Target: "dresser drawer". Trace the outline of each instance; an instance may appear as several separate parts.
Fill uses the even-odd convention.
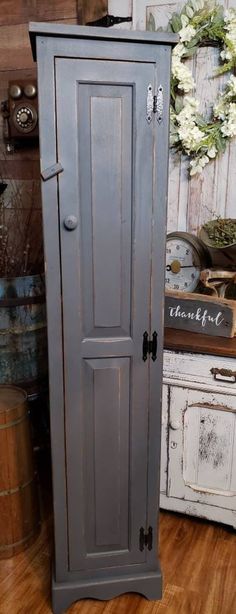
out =
[[[220,388],[225,387],[234,390],[236,396],[236,360],[220,356],[201,354],[188,353],[175,351],[165,350],[164,353],[164,378],[170,378],[173,380],[179,380],[182,382],[190,383],[194,382],[216,388]]]

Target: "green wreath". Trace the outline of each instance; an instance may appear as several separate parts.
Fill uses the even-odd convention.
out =
[[[188,94],[194,90],[195,85],[192,73],[183,61],[195,55],[200,45],[214,44],[219,45],[221,65],[215,74],[219,75],[229,71],[234,71],[236,66],[236,9],[231,9],[224,11],[224,7],[210,0],[189,0],[184,6],[180,13],[174,13],[169,22],[169,30],[179,33],[180,41],[174,48],[172,56],[171,100],[170,123],[170,145],[190,157],[190,176],[202,171],[206,164],[225,150],[227,142],[236,135],[236,77],[232,73],[225,86],[224,91],[220,92],[212,110],[211,118],[208,122],[198,111],[200,102],[192,95]],[[151,14],[149,22],[150,29],[155,29],[155,21]]]

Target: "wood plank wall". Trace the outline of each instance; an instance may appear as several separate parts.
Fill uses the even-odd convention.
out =
[[[183,156],[179,156],[172,150],[170,154],[168,215],[168,233],[177,230],[190,232],[196,234],[201,226],[208,220],[216,216],[236,218],[235,192],[236,144],[236,139],[233,139],[222,156],[217,156],[216,160],[207,165],[201,175],[197,175],[189,179],[188,170],[189,161]],[[188,61],[193,71],[197,89],[194,93],[200,102],[200,109],[206,117],[225,82],[229,75],[215,78],[214,72],[219,64],[219,50],[208,46],[198,50],[196,58]],[[156,28],[162,27],[166,28],[171,15],[175,10],[179,11],[186,0],[133,0],[133,27],[139,29],[147,29],[150,15],[154,17]],[[236,0],[220,0],[220,4],[227,8],[231,7],[236,8]]]
[[[74,24],[79,23],[84,23],[103,16],[107,10],[107,0],[43,0],[0,0],[0,101],[7,99],[8,81],[15,79],[36,77],[36,64],[33,62],[28,33],[28,21],[42,21]],[[29,209],[33,201],[34,214],[30,217],[31,231],[31,242],[37,254],[42,238],[40,184],[39,180],[39,151],[38,146],[28,146],[11,154],[7,154],[3,138],[3,119],[0,114],[0,178],[8,181],[8,187],[4,195],[8,202],[12,204],[11,192],[16,191],[22,202],[22,237],[25,237],[24,226],[29,223]],[[9,220],[6,215],[5,224]]]

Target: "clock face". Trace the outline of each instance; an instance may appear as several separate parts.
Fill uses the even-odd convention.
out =
[[[166,256],[166,262],[165,285],[166,290],[172,290],[188,292],[193,292],[196,288],[198,284],[200,276],[200,272],[202,268],[201,263],[200,256],[196,248],[189,242],[180,237],[167,237]]]

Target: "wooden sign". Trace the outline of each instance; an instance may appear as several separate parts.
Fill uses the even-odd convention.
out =
[[[225,337],[233,337],[236,333],[236,301],[230,300],[199,294],[167,291],[165,297],[165,327],[184,330],[209,335]]]

